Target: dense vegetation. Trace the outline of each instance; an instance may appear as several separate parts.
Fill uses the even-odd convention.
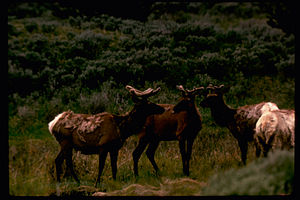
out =
[[[226,100],[230,106],[234,107],[266,101],[271,101],[277,104],[279,108],[294,109],[295,85],[295,37],[291,28],[278,25],[274,28],[270,22],[267,6],[261,7],[256,3],[161,3],[143,4],[140,11],[135,15],[131,13],[105,12],[97,7],[87,6],[27,2],[8,4],[8,91],[10,195],[48,195],[73,186],[55,186],[53,161],[58,151],[58,146],[47,130],[47,124],[57,114],[68,109],[82,113],[97,113],[106,111],[118,114],[127,112],[133,104],[124,88],[128,83],[139,89],[161,86],[162,92],[151,100],[157,103],[175,103],[180,95],[175,86],[181,84],[188,88],[206,86],[210,83],[230,85],[231,89],[226,96]],[[205,182],[212,173],[239,166],[239,150],[230,144],[237,144],[227,130],[214,125],[208,110],[199,108],[204,120],[204,126],[195,143],[191,166],[192,178]],[[131,163],[131,155],[137,140],[134,135],[123,148],[125,158],[118,161],[121,168],[118,173],[120,184],[113,183],[110,175],[106,175],[100,190],[115,190],[134,182],[132,166],[122,166],[122,161]],[[156,156],[161,158],[178,157],[179,150],[175,142],[161,144]],[[97,163],[88,158],[81,159],[77,154],[75,162],[82,179],[90,180],[86,185],[91,185],[95,177],[87,174],[79,166],[78,162],[97,166]],[[166,169],[178,167],[162,176],[173,178],[182,177],[180,159],[175,163],[162,159]],[[152,169],[145,159],[142,177],[151,183],[158,184],[159,180],[150,173]],[[32,149],[36,145],[40,147],[36,149],[40,157],[32,157]],[[37,168],[41,170],[41,177],[32,179]],[[34,188],[39,182],[50,183],[47,187],[43,184],[35,192]],[[89,172],[95,174],[97,167],[92,166]],[[47,156],[47,161],[43,162],[38,159]],[[196,100],[198,106],[201,97]],[[201,161],[202,165],[197,167]]]

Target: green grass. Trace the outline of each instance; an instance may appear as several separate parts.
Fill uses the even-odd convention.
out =
[[[91,195],[96,192],[103,192],[107,195],[202,195],[200,188],[205,186],[213,175],[232,169],[238,169],[242,167],[240,159],[240,151],[236,140],[227,129],[217,126],[211,117],[209,109],[199,108],[203,121],[203,127],[195,140],[190,165],[190,177],[183,176],[181,158],[177,141],[161,142],[155,154],[155,159],[160,169],[160,174],[156,174],[145,153],[143,153],[139,162],[139,177],[135,177],[133,173],[133,166],[132,153],[138,142],[137,136],[130,136],[119,152],[117,180],[113,181],[110,164],[110,157],[107,158],[100,185],[95,189],[94,185],[98,171],[98,155],[87,156],[74,151],[73,158],[76,172],[81,182],[80,186],[70,177],[62,178],[62,183],[58,184],[56,180],[54,161],[60,149],[59,145],[48,131],[48,122],[57,114],[67,109],[84,112],[85,108],[93,110],[99,108],[114,113],[126,113],[132,106],[132,102],[123,100],[127,97],[124,89],[113,89],[107,84],[102,86],[101,91],[97,96],[96,91],[86,94],[85,99],[67,104],[62,104],[61,100],[57,99],[45,102],[42,98],[27,100],[17,108],[9,106],[9,194],[18,196],[22,195],[39,196],[57,195],[61,196],[68,195]],[[294,82],[290,81],[282,84],[276,79],[265,78],[251,83],[250,87],[257,88],[263,91],[263,93],[253,90],[248,93],[256,94],[251,98],[246,96],[240,101],[230,95],[236,91],[236,86],[225,97],[231,107],[236,107],[250,103],[257,103],[268,99],[264,94],[268,94],[273,102],[277,103],[280,108],[294,108],[294,102],[291,96]],[[177,103],[179,96],[178,91],[170,90],[162,83],[146,83],[145,88],[162,86],[161,94],[151,98],[154,103]],[[256,160],[253,143],[250,144],[248,155],[248,164]],[[184,182],[187,189],[179,188],[176,182]],[[196,97],[196,104],[198,106],[202,98]],[[99,101],[104,96],[109,99]],[[281,90],[280,94],[275,91]]]
[[[96,92],[90,94],[81,101],[85,103],[83,108],[79,102],[62,105],[60,100],[43,101],[43,97],[37,101],[29,100],[16,108],[9,106],[9,194],[19,196],[28,195],[32,196],[65,195],[91,195],[97,192],[105,192],[105,195],[202,195],[201,188],[205,186],[213,175],[235,169],[239,169],[243,167],[240,160],[240,151],[236,140],[227,129],[217,126],[211,117],[209,109],[199,108],[203,121],[203,127],[195,140],[190,165],[190,177],[183,176],[181,158],[177,141],[161,142],[155,154],[155,159],[161,172],[157,175],[144,152],[139,162],[139,177],[134,177],[132,154],[138,142],[137,136],[130,136],[119,152],[117,180],[113,181],[110,164],[110,157],[107,158],[100,185],[95,189],[94,185],[98,172],[98,155],[87,156],[74,151],[73,158],[76,172],[81,182],[80,186],[70,177],[63,178],[61,183],[56,182],[55,168],[54,161],[60,149],[59,145],[48,131],[48,123],[52,117],[66,109],[74,110],[83,112],[85,107],[91,109],[90,105],[103,107],[107,111],[114,113],[124,113],[131,109],[132,102],[123,100],[127,97],[125,91],[118,89],[113,89],[107,84],[99,94],[99,98],[108,94],[108,101],[98,102]],[[272,97],[272,101],[278,104],[280,108],[294,108],[294,102],[287,95],[291,93],[292,81],[280,85],[279,81],[266,78],[252,83],[253,87],[258,88]],[[178,101],[179,95],[177,91],[170,90],[162,83],[147,83],[144,88],[162,86],[162,92],[156,97],[152,97],[151,101],[158,103],[174,102]],[[247,102],[257,103],[269,99],[258,92],[250,91],[256,95],[251,98],[246,96],[241,102],[229,96],[237,88],[233,88],[226,97],[231,107],[238,107]],[[248,163],[255,161],[254,145],[250,144],[248,155]],[[202,98],[196,97],[196,103],[198,106]],[[276,85],[282,93],[278,94],[274,88]],[[185,185],[179,189],[178,182]],[[268,90],[267,84],[273,90]],[[122,106],[117,108],[118,103]],[[63,169],[65,170],[65,163]]]
[[[156,153],[155,158],[160,169],[160,173],[156,174],[153,169],[145,154],[142,155],[139,164],[139,177],[135,177],[133,173],[133,163],[131,155],[137,142],[137,137],[133,136],[129,138],[119,152],[117,180],[112,179],[110,163],[110,159],[108,155],[102,176],[100,185],[95,189],[94,184],[97,176],[98,166],[98,155],[93,155],[87,156],[74,151],[73,159],[76,172],[81,182],[80,186],[71,177],[67,176],[63,178],[61,183],[56,183],[54,160],[59,150],[59,146],[53,137],[41,139],[9,140],[9,194],[20,196],[41,196],[56,195],[60,196],[79,195],[89,196],[94,194],[101,195],[135,195],[146,195],[165,196],[174,195],[178,196],[187,195],[215,195],[246,194],[250,195],[273,194],[290,194],[292,185],[291,181],[293,178],[293,169],[292,154],[285,152],[277,154],[267,159],[261,159],[257,160],[254,156],[254,149],[252,145],[248,153],[249,161],[246,167],[240,165],[240,160],[239,151],[236,143],[227,130],[223,130],[219,138],[216,134],[222,130],[204,126],[204,128],[197,137],[194,146],[191,162],[190,173],[189,177],[184,176],[182,172],[181,159],[178,147],[178,142],[174,141],[161,143]],[[255,190],[247,190],[253,182],[259,181],[261,176],[267,181],[262,190],[257,186]],[[234,187],[227,190],[217,189],[223,187],[229,183],[235,183]],[[243,183],[243,190],[240,190],[237,183]],[[287,180],[288,189],[284,189]],[[239,180],[242,176],[246,180]],[[253,176],[257,179],[248,179]],[[270,171],[272,166],[275,170]],[[65,171],[65,164],[63,168]]]
[[[136,178],[133,173],[133,168],[132,153],[138,141],[137,137],[133,136],[129,138],[119,152],[117,180],[115,182],[112,178],[109,155],[107,158],[100,185],[96,189],[94,186],[98,170],[98,155],[93,155],[87,156],[74,151],[73,159],[76,173],[81,181],[80,186],[71,178],[63,178],[60,184],[56,183],[54,160],[59,151],[59,145],[51,135],[47,132],[42,132],[43,138],[35,139],[29,139],[21,136],[9,139],[9,195],[16,195],[44,196],[53,195],[73,195],[77,194],[84,195],[90,195],[95,192],[100,191],[111,192],[123,189],[133,184],[146,185],[157,187],[161,187],[167,183],[164,182],[179,180],[186,178],[182,172],[181,156],[180,155],[177,141],[167,142],[161,142],[155,156],[158,165],[161,171],[158,176],[155,171],[144,153],[142,156],[139,163],[139,168],[140,176]],[[239,154],[237,146],[234,148],[226,143],[233,139],[230,134],[224,132],[225,142],[223,138],[216,139],[211,133],[214,129],[204,126],[203,131],[200,132],[194,144],[194,149],[191,160],[190,175],[189,179],[201,182],[205,181],[213,174],[217,171],[222,171],[233,166],[237,166],[239,161]],[[187,191],[182,194],[188,195],[193,194]],[[207,143],[200,142],[205,139]],[[227,147],[231,147],[231,149],[223,149]],[[164,186],[168,188],[173,186]],[[180,192],[176,190],[179,195]]]

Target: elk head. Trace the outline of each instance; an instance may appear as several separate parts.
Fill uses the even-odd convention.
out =
[[[134,88],[131,86],[127,85],[126,88],[130,93],[132,99],[135,104],[135,108],[137,112],[141,112],[145,115],[160,114],[164,112],[165,110],[164,108],[156,104],[149,101],[148,102],[148,98],[156,94],[160,91],[160,87],[159,87],[156,89],[148,88],[147,90],[143,91],[138,90]]]
[[[220,101],[220,99],[221,99],[223,103],[223,94],[227,92],[228,92],[229,88],[227,86],[225,89],[224,85],[216,86],[212,86],[212,84],[208,84],[210,85],[206,87],[205,96],[204,100],[200,103],[201,108],[202,107],[216,107]]]
[[[198,95],[203,94],[204,88],[205,87],[201,87],[195,88],[192,90],[184,89],[182,85],[178,85],[180,86],[176,86],[178,87],[176,88],[182,92],[182,97],[179,103],[175,105],[174,109],[173,110],[174,113],[177,113],[183,110],[191,110],[195,108],[195,102],[194,104],[195,98],[195,96]]]

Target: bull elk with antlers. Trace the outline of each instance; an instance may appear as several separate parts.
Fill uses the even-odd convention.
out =
[[[241,151],[241,158],[243,163],[246,164],[247,155],[248,147],[248,142],[253,141],[253,137],[255,132],[256,123],[263,113],[274,110],[279,110],[276,104],[269,102],[263,102],[258,104],[252,105],[247,105],[240,107],[236,109],[231,108],[224,102],[223,95],[230,88],[225,88],[224,85],[217,86],[213,86],[210,84],[207,88],[207,93],[205,98],[200,104],[200,106],[205,107],[209,107],[211,110],[211,115],[218,125],[227,127],[236,139],[237,139],[239,147]],[[256,147],[257,155],[260,148]]]
[[[110,153],[112,173],[114,179],[116,180],[118,151],[122,146],[126,138],[141,131],[142,128],[146,120],[147,116],[154,114],[159,114],[164,112],[164,108],[148,101],[147,98],[159,92],[160,88],[155,90],[150,88],[143,92],[136,89],[130,86],[126,86],[126,89],[130,92],[132,99],[135,104],[132,110],[126,114],[121,116],[112,114],[106,112],[94,115],[84,114],[76,114],[71,111],[64,112],[56,116],[55,119],[48,124],[50,133],[54,136],[60,145],[61,149],[55,160],[56,168],[57,180],[60,181],[60,175],[62,170],[61,165],[66,158],[66,164],[75,180],[79,183],[79,180],[74,172],[72,160],[72,152],[73,148],[87,155],[94,154],[99,154],[99,170],[96,182],[96,186],[100,179],[108,152]]]
[[[184,86],[176,86],[182,93],[182,97],[180,101],[175,105],[171,104],[157,104],[165,108],[165,112],[161,114],[157,114],[149,116],[146,121],[144,129],[138,134],[139,140],[138,146],[136,148],[133,153],[134,167],[134,171],[135,175],[138,175],[138,162],[141,155],[149,143],[146,154],[152,165],[157,172],[159,170],[157,165],[154,159],[155,152],[158,147],[160,141],[167,141],[178,140],[181,156],[182,156],[183,172],[185,175],[189,175],[189,161],[191,157],[193,143],[195,138],[202,127],[200,114],[196,106],[194,101],[196,95],[200,93],[204,88],[202,87],[191,90],[187,90],[182,87]],[[185,147],[187,142],[187,148]]]

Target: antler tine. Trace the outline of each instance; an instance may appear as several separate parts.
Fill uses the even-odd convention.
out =
[[[216,87],[211,84],[210,84],[205,88],[209,90],[214,90],[215,88]]]
[[[184,92],[186,91],[183,87],[182,85],[178,85],[176,86],[178,90],[180,90]]]
[[[146,89],[148,90],[142,91],[138,90],[134,88],[131,86],[127,85],[126,88],[131,94],[136,96],[139,97],[143,98],[147,98],[155,94],[159,91],[160,91],[160,87],[159,87],[155,90],[151,88]]]
[[[219,89],[220,89],[224,87],[224,84],[223,84],[219,86],[214,86]]]
[[[197,87],[197,89],[195,86],[193,90],[197,91],[200,90],[204,90],[205,89],[202,85],[201,87]]]
[[[206,89],[203,87],[196,87],[198,88],[195,87],[191,90],[187,90],[188,93],[193,93],[194,94],[199,91],[202,90]]]
[[[181,91],[183,96],[186,96],[188,93],[186,89],[183,89],[185,88],[181,85],[177,85],[176,88]]]

